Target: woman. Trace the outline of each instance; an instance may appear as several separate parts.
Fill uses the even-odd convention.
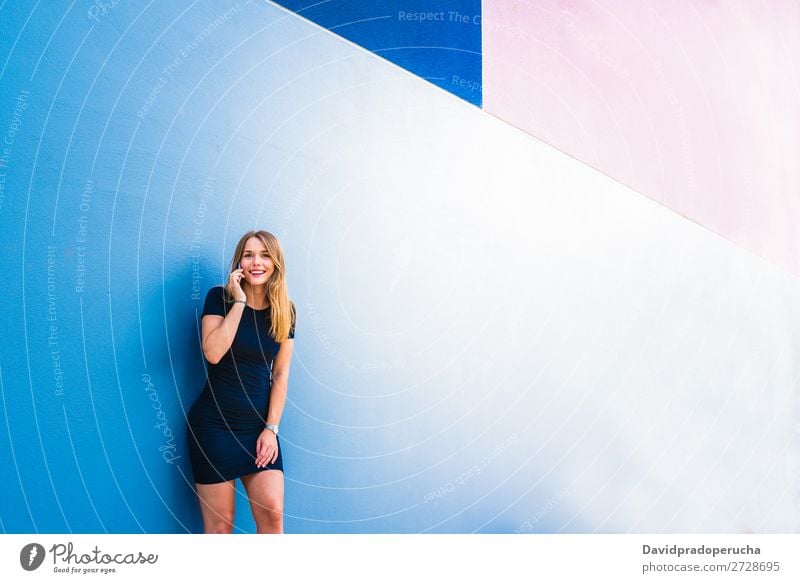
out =
[[[295,309],[288,296],[283,253],[277,238],[265,231],[252,231],[245,234],[237,244],[232,260],[227,285],[212,287],[206,297],[202,315],[202,349],[208,363],[208,379],[200,395],[188,413],[188,440],[190,457],[206,533],[232,533],[235,502],[235,479],[240,478],[246,490],[259,533],[282,533],[284,482],[278,427],[285,404],[294,333]]]

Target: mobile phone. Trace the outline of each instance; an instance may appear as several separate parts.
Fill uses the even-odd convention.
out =
[[[241,269],[241,262],[240,262],[238,263],[237,264],[237,269]]]

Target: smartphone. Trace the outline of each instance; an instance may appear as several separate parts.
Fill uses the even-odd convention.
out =
[[[238,263],[237,264],[237,269],[241,269],[241,262],[240,262]]]

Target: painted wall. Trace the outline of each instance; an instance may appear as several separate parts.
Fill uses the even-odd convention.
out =
[[[800,238],[796,226],[800,220],[800,111],[800,36],[800,3],[775,1],[762,6],[749,2],[632,3],[621,0],[594,3],[557,0],[487,2],[483,6],[484,109],[762,257],[800,275]]]
[[[323,2],[315,0],[279,0],[278,4],[406,69],[451,93],[477,106],[481,105],[482,86],[481,67],[481,0],[373,0],[366,2],[359,0],[338,0]]]
[[[184,415],[204,382],[198,318],[206,289],[220,281],[240,233],[257,225],[278,234],[287,252],[290,291],[299,312],[289,399],[281,425],[286,465],[286,532],[793,532],[798,518],[797,372],[799,319],[797,278],[418,77],[267,2],[228,4],[79,6],[63,12],[3,7],[0,137],[6,141],[0,226],[5,271],[1,325],[7,342],[1,356],[0,515],[4,532],[192,532],[201,526],[185,449]],[[237,531],[253,531],[245,498],[238,498]]]

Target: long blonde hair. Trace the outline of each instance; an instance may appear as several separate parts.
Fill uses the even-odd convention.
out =
[[[269,304],[271,319],[271,334],[278,343],[287,340],[294,318],[295,308],[289,297],[287,288],[284,255],[278,239],[272,234],[263,230],[254,230],[244,234],[237,244],[231,262],[229,272],[233,271],[241,261],[247,241],[252,237],[258,238],[265,246],[268,254],[274,265],[274,270],[266,285],[265,301]],[[224,295],[226,301],[232,301],[230,291],[226,285]]]

